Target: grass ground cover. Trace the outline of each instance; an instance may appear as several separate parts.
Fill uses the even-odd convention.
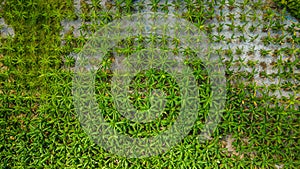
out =
[[[283,168],[299,168],[300,164],[299,142],[300,64],[300,24],[284,10],[278,9],[272,1],[229,0],[225,1],[174,1],[167,3],[160,1],[107,1],[93,0],[89,1],[29,0],[0,0],[0,17],[14,31],[13,35],[1,33],[0,41],[0,159],[2,168]],[[161,155],[140,159],[129,159],[112,154],[90,140],[82,128],[74,110],[72,94],[72,81],[76,55],[82,48],[91,34],[107,24],[126,15],[145,10],[165,12],[178,12],[181,17],[191,22],[201,30],[207,34],[217,54],[221,56],[226,67],[227,89],[226,106],[217,129],[205,142],[200,143],[197,138],[202,129],[208,110],[207,102],[210,89],[208,83],[209,79],[201,62],[186,62],[192,68],[199,87],[199,92],[204,96],[199,107],[198,118],[188,136],[170,150]],[[160,88],[166,93],[168,100],[165,112],[160,119],[146,124],[133,123],[120,115],[113,106],[110,81],[113,75],[109,68],[117,55],[129,55],[146,47],[139,42],[149,42],[146,36],[134,39],[126,39],[112,50],[101,64],[96,77],[96,88],[98,106],[104,109],[104,117],[121,133],[136,137],[149,137],[157,135],[170,127],[177,115],[180,107],[178,85],[170,75],[165,72],[150,70],[137,74],[131,84],[130,102],[139,110],[149,109],[149,91]],[[181,52],[185,57],[192,54],[188,49],[166,48],[174,53]],[[155,38],[156,44],[164,44],[164,38]]]

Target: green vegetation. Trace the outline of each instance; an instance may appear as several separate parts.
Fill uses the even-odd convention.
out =
[[[274,2],[276,2],[280,7],[284,7],[288,9],[288,11],[290,11],[292,15],[298,19],[300,19],[300,0],[274,0]]]
[[[208,140],[201,144],[197,138],[207,117],[208,107],[206,103],[209,98],[200,98],[203,104],[199,105],[198,119],[188,136],[170,150],[160,155],[142,159],[127,159],[110,153],[91,141],[82,128],[75,114],[71,89],[75,59],[70,54],[79,52],[87,40],[87,32],[94,32],[111,21],[145,7],[145,4],[117,0],[114,4],[106,4],[106,7],[101,6],[99,0],[92,0],[92,5],[82,2],[82,12],[80,16],[75,15],[72,0],[7,0],[0,11],[0,17],[4,18],[7,24],[14,28],[15,37],[0,37],[0,168],[274,168],[283,164],[285,168],[299,168],[300,164],[299,126],[300,122],[300,77],[299,22],[287,25],[284,11],[277,11],[271,6],[260,1],[253,2],[246,0],[239,4],[233,0],[216,2],[196,0],[196,4],[191,0],[179,1],[173,4],[175,9],[185,9],[181,17],[193,22],[197,27],[205,32],[216,47],[215,52],[222,57],[226,66],[227,90],[226,106],[217,129]],[[136,76],[131,85],[134,91],[129,98],[137,109],[146,109],[149,105],[147,90],[158,88],[165,90],[168,100],[166,112],[159,120],[145,124],[134,124],[120,116],[112,105],[109,82],[112,76],[109,67],[115,59],[108,53],[105,62],[101,63],[102,69],[98,70],[95,87],[99,106],[105,109],[104,115],[120,132],[136,137],[144,137],[156,135],[165,130],[172,125],[172,120],[176,115],[180,104],[176,82],[167,73],[153,70],[142,72]],[[186,61],[193,70],[199,86],[199,91],[204,97],[210,94],[209,79],[200,62],[192,62]],[[61,38],[60,32],[64,29],[60,22],[67,18],[71,20],[78,18],[90,22],[83,23],[80,29],[83,34],[76,38],[71,30]],[[128,40],[124,44],[116,47],[112,53],[127,54],[143,48],[133,48],[132,41]],[[158,6],[156,1],[152,1],[151,10],[168,11],[168,4]],[[223,9],[234,11],[239,8],[247,10],[230,14],[219,12],[210,12]],[[190,50],[168,49],[185,55],[191,55]],[[296,4],[291,8],[298,17],[300,15]],[[263,84],[256,82],[257,78],[263,81],[271,81],[271,84]],[[282,96],[276,96],[274,92],[288,93]],[[239,44],[239,47],[224,47],[231,44]],[[161,44],[163,39],[155,39]],[[255,10],[264,11],[262,15]],[[230,37],[225,31],[231,31]],[[280,83],[273,83],[277,78]],[[259,45],[266,48],[258,49]]]

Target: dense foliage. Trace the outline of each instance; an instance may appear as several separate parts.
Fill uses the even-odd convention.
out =
[[[172,6],[181,13],[179,16],[190,21],[201,30],[205,32],[215,46],[216,53],[221,56],[226,67],[227,89],[226,106],[217,130],[202,144],[197,138],[203,126],[207,113],[210,89],[207,84],[208,78],[200,62],[187,62],[193,69],[199,84],[199,92],[204,96],[199,109],[197,121],[188,136],[166,153],[160,155],[142,159],[128,159],[114,155],[92,142],[82,128],[74,110],[71,90],[74,64],[76,60],[72,56],[80,51],[87,40],[88,32],[94,32],[111,21],[149,6],[151,11],[169,12],[170,4],[159,4],[156,0],[149,4],[118,0],[113,3],[107,3],[103,7],[99,0],[92,0],[91,4],[81,0],[81,13],[75,13],[75,8],[72,0],[6,0],[0,11],[0,17],[16,31],[14,36],[0,36],[0,168],[198,168],[273,168],[280,166],[287,168],[299,168],[300,147],[299,143],[300,129],[300,95],[300,57],[299,23],[287,20],[285,13],[262,1],[211,1],[193,0],[176,1]],[[170,101],[167,113],[158,121],[144,125],[134,124],[120,116],[111,104],[110,81],[112,74],[107,67],[114,61],[107,55],[107,60],[101,64],[104,69],[99,69],[96,80],[96,90],[99,107],[105,108],[104,114],[107,120],[114,123],[119,132],[134,136],[152,136],[168,128],[176,115],[178,100],[176,85],[173,78],[163,72],[140,72],[131,84],[138,91],[130,96],[133,105],[141,109],[147,108],[149,102],[141,92],[151,88],[162,88],[169,97]],[[79,18],[82,20],[79,36],[75,36],[75,27],[71,27],[62,35],[64,29],[63,20],[73,21]],[[130,39],[121,46],[117,46],[118,52],[127,54],[134,51]],[[294,1],[295,5],[290,5],[291,11],[299,17],[299,1]],[[189,50],[183,50],[184,55],[190,55]],[[280,2],[289,5],[285,0]],[[176,49],[167,49],[176,52]]]
[[[281,7],[286,7],[288,10],[289,11],[291,12],[293,16],[299,19],[300,19],[300,0],[273,0]]]

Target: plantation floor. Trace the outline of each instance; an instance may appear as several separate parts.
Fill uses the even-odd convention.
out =
[[[166,2],[138,1],[132,2],[89,0],[68,0],[64,1],[54,0],[43,1],[33,0],[0,0],[0,158],[1,168],[299,168],[300,104],[300,23],[283,9],[279,9],[272,1],[264,1],[230,0],[213,2],[209,1],[172,1]],[[207,35],[216,54],[221,57],[226,69],[226,104],[217,128],[204,142],[199,142],[198,137],[202,130],[209,108],[206,104],[199,104],[198,117],[192,129],[185,138],[165,153],[151,157],[131,159],[115,155],[93,142],[83,129],[74,109],[72,86],[76,57],[92,34],[106,25],[131,13],[144,12],[149,10],[176,14],[192,23]],[[132,88],[137,88],[130,95],[132,103],[140,109],[147,109],[149,105],[148,95],[142,93],[150,89],[149,84],[153,84],[153,88],[163,89],[171,100],[167,104],[166,113],[159,120],[145,124],[137,124],[123,118],[117,111],[112,102],[110,81],[113,75],[108,68],[115,61],[107,55],[97,74],[95,85],[97,101],[107,121],[115,125],[117,131],[135,137],[156,136],[170,127],[179,110],[178,92],[175,80],[165,72],[155,72],[152,77],[148,72],[141,73],[135,77],[136,83],[132,82]],[[208,78],[199,62],[191,62],[197,81],[202,84],[198,91],[205,96],[209,96]],[[129,40],[111,50],[113,55],[136,52],[132,42]],[[162,75],[169,80],[169,86],[161,79]],[[185,51],[185,55],[191,54]]]

